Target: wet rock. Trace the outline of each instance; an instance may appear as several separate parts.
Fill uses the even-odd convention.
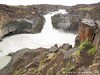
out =
[[[67,61],[68,57],[72,54],[77,50],[77,48],[73,48],[67,51],[66,52],[63,59],[66,61]]]
[[[51,47],[49,51],[52,53],[54,53],[58,52],[58,45],[56,43],[55,45]]]
[[[40,60],[42,56],[42,53],[48,51],[46,49],[42,48],[38,48],[38,50],[34,50],[26,48],[27,49],[23,49],[16,52],[15,53],[12,58],[10,62],[6,67],[1,70],[0,69],[0,74],[3,75],[12,75],[16,72],[20,73],[19,72],[18,70],[17,72],[17,68],[19,70],[23,68],[25,71],[25,69],[34,67],[34,68],[39,66]],[[20,72],[23,73],[23,72],[24,71]]]
[[[12,57],[16,54],[14,53],[10,53],[6,56],[10,56]]]
[[[80,44],[80,40],[79,36],[76,36],[75,41],[75,46],[79,46]]]
[[[67,32],[77,33],[79,25],[80,25],[81,21],[81,19],[79,15],[71,14],[67,13],[67,14],[62,15],[64,14],[59,14],[55,15],[51,18],[52,20],[53,27],[60,30],[61,29]]]
[[[58,48],[60,49],[64,49],[66,51],[72,48],[72,45],[71,45],[67,43],[64,44]]]
[[[1,40],[0,40],[1,43],[3,41]]]
[[[37,33],[41,32],[42,28],[43,28],[44,22],[45,21],[43,16],[41,16],[35,15],[37,16],[32,16],[34,17],[30,19],[24,18],[20,18],[13,21],[9,21],[9,22],[2,26],[1,30],[2,34],[1,36],[3,37],[8,36],[15,34],[26,33]]]

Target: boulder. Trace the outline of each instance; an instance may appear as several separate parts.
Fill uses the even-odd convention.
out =
[[[58,45],[56,43],[55,45],[51,47],[49,51],[52,53],[54,53],[58,52]]]
[[[66,51],[72,48],[72,45],[71,45],[67,43],[64,44],[58,48],[60,49],[58,50],[63,49]]]
[[[77,35],[75,39],[75,46],[79,46],[80,44],[80,39],[78,35]]]

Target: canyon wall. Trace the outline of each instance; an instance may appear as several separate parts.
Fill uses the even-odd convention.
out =
[[[61,29],[67,32],[77,33],[79,26],[83,17],[84,17],[83,13],[74,14],[76,13],[72,14],[69,12],[66,14],[59,14],[55,15],[51,18],[52,20],[53,27],[56,29]]]
[[[53,11],[57,11],[59,9],[64,9],[65,7],[66,6],[58,5],[50,5],[46,4],[36,5],[32,5],[22,6],[24,5],[16,6],[11,6],[0,4],[0,41],[3,37],[15,34],[26,33],[32,33],[32,34],[41,32],[42,29],[45,22],[45,20],[43,16],[44,15],[48,13]]]
[[[69,13],[62,15],[64,14],[58,14],[53,16],[52,19],[52,23],[54,28],[56,29],[60,29],[68,32],[77,33],[78,31],[79,25],[80,27],[81,22],[83,19],[83,18],[87,16],[88,18],[90,15],[91,19],[98,20],[100,20],[100,13],[99,15],[100,11],[100,1],[99,3],[91,4],[88,5],[84,4],[78,4],[75,6],[67,7],[67,9],[64,9]]]
[[[16,7],[18,6],[14,7],[15,6],[0,5],[0,37],[1,39],[6,36],[14,34],[27,33],[37,33],[41,32],[42,29],[45,22],[45,20],[43,16],[35,10],[33,9],[28,9],[28,7]]]
[[[100,73],[100,24],[99,13],[97,14],[96,15],[97,11],[93,12],[96,8],[95,9],[96,4],[92,4],[94,5],[78,5],[71,7],[67,10],[71,13],[69,14],[76,14],[80,13],[77,11],[85,12],[87,12],[86,13],[82,15],[81,19],[80,21],[76,16],[75,19],[71,19],[74,20],[76,22],[79,21],[79,23],[77,24],[75,22],[75,26],[78,25],[79,28],[77,29],[78,35],[76,39],[76,44],[78,40],[79,41],[79,45],[72,48],[72,46],[68,44],[63,44],[63,45],[59,47],[56,45],[48,49],[44,48],[32,49],[28,49],[28,48],[20,50],[14,53],[10,54],[8,54],[12,56],[12,57],[11,61],[8,64],[8,65],[1,70],[0,69],[0,74],[3,75],[99,75]],[[68,27],[71,25],[67,24],[73,22],[73,21],[70,22],[71,18],[68,14],[67,16],[63,15],[62,17],[57,16],[58,18],[53,18],[55,19],[58,21],[62,21],[61,22],[61,24],[57,24],[61,27],[67,29],[64,27]],[[4,26],[2,23],[6,23],[5,25],[6,26],[7,23],[6,19],[5,19],[3,20],[1,17],[1,27]],[[26,25],[25,29],[28,25],[29,29],[31,28],[30,23],[28,23],[24,22]],[[15,25],[19,25],[21,24],[24,28],[23,24],[23,21],[19,22],[17,22],[18,24]],[[7,24],[11,26],[14,31],[13,24]],[[97,6],[100,5],[100,3],[98,3]],[[2,15],[6,17],[5,18],[8,18],[4,15]],[[93,15],[91,14],[95,14],[95,16]],[[8,25],[7,28],[9,29]],[[23,20],[26,21],[26,20],[27,19]],[[5,27],[4,28],[5,29],[7,27]],[[89,7],[88,9],[86,8]],[[4,21],[5,20],[5,22],[2,22]],[[64,24],[62,23],[65,22]],[[9,18],[8,20],[10,20]],[[60,19],[58,20],[56,19]],[[15,28],[17,28],[16,26]],[[25,30],[27,30],[26,28]],[[23,29],[22,31],[24,31]],[[2,32],[1,30],[0,32]],[[92,8],[93,7],[95,8]],[[61,26],[62,25],[64,26]],[[20,29],[20,26],[19,27]]]

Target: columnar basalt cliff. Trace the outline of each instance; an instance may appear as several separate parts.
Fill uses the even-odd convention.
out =
[[[100,39],[99,41],[100,37],[100,25],[99,27],[100,24],[99,23],[100,21],[95,21],[92,19],[83,19],[83,20],[79,27],[78,35],[80,39],[80,42],[87,41],[85,40],[89,41],[97,47],[95,48],[99,48],[100,44]]]
[[[87,40],[92,42],[94,40],[94,37],[95,37],[95,32],[97,27],[95,23],[92,19],[83,19],[83,20],[86,20],[86,23],[82,22],[79,27],[79,30],[78,33],[80,38],[80,40],[82,43],[83,41]],[[90,22],[90,25],[88,24],[88,22]],[[92,25],[92,24],[94,24]],[[87,23],[87,24],[86,24]]]

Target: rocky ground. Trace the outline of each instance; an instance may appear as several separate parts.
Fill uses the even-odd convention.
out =
[[[94,46],[89,42],[85,41],[87,42],[83,42],[79,47],[76,47],[72,48],[72,46],[68,44],[63,44],[63,45],[59,47],[56,45],[53,46],[49,49],[44,48],[32,49],[26,49],[28,48],[20,50],[14,53],[8,54],[13,57],[12,58],[8,65],[0,71],[0,75],[99,75],[100,69],[99,71],[100,66],[99,59],[98,60],[99,55],[100,54],[98,54],[94,51],[93,52],[92,54],[91,50],[95,50],[96,50]],[[95,55],[96,54],[96,57]],[[93,62],[94,61],[96,62]],[[98,55],[98,57],[97,56]]]
[[[63,44],[63,45],[59,47],[55,44],[55,45],[48,49],[44,48],[30,49],[23,49],[18,51],[14,53],[8,54],[13,57],[12,58],[8,65],[1,70],[0,71],[0,75],[100,75],[100,13],[99,9],[100,7],[100,3],[96,3],[98,4],[84,5],[78,5],[70,7],[66,7],[68,8],[66,10],[70,13],[67,15],[63,15],[59,14],[52,17],[54,26],[57,28],[60,28],[65,30],[69,28],[70,31],[73,31],[73,29],[77,32],[78,35],[75,40],[75,47],[72,48],[72,46],[68,44]],[[1,17],[1,21],[0,23],[2,29],[2,26],[6,26],[8,21],[9,19],[7,21],[7,16],[3,15],[0,15],[5,17]],[[0,10],[5,8],[0,6]],[[9,11],[11,10],[6,10],[10,7],[6,7],[7,9],[5,10]],[[71,28],[69,27],[75,27],[73,28]],[[13,18],[12,14],[11,17]],[[22,9],[23,7],[23,6],[21,7]],[[19,7],[15,7],[18,8],[20,8]],[[20,15],[22,13],[21,11]],[[56,16],[57,18],[57,19],[55,18]],[[5,23],[7,23],[6,24],[2,24]],[[18,17],[20,17],[19,15]],[[61,26],[62,25],[64,26]]]

